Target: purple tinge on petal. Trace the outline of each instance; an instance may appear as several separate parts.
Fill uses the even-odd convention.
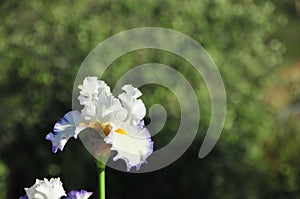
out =
[[[70,111],[61,119],[55,124],[53,132],[49,133],[46,137],[46,140],[48,140],[52,142],[52,153],[56,153],[58,149],[62,151],[65,145],[70,138],[73,137],[76,139],[80,131],[78,129],[82,130],[85,128],[78,127],[79,123],[85,120],[81,117],[81,116],[80,112],[76,111]]]
[[[88,192],[85,190],[79,190],[81,191],[75,190],[71,190],[73,191],[70,191],[65,199],[87,199],[93,194],[92,192]]]
[[[137,125],[137,127],[141,129],[145,127],[145,125],[144,120],[141,120]]]
[[[64,146],[67,141],[66,139],[61,139],[59,136],[52,133],[50,133],[46,136],[46,140],[48,140],[52,142],[52,152],[55,153],[56,153],[59,148],[62,152]]]
[[[111,150],[117,151],[117,155],[113,157],[113,161],[120,159],[124,160],[127,166],[127,171],[130,171],[131,167],[136,167],[136,170],[139,170],[141,165],[145,163],[147,158],[153,153],[153,141],[151,140],[151,136],[147,128],[142,128],[142,123],[140,123],[140,126],[132,126],[127,123],[120,123],[114,128],[113,133],[108,134],[104,140],[107,144],[111,144]],[[121,129],[127,133],[121,134],[116,131],[116,130]]]
[[[28,199],[28,196],[26,195],[19,197],[19,199]]]

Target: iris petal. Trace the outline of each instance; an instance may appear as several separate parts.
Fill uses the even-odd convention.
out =
[[[83,84],[79,86],[80,91],[80,95],[78,98],[80,104],[84,106],[82,113],[85,118],[92,121],[99,121],[102,123],[106,123],[112,120],[116,119],[121,121],[125,119],[127,115],[127,111],[122,106],[119,100],[114,97],[110,91],[110,89],[105,82],[97,79],[97,77],[86,77],[83,82]]]
[[[80,112],[76,111],[70,111],[58,122],[55,124],[53,133],[49,133],[46,137],[46,139],[52,142],[52,150],[55,154],[59,148],[60,151],[62,151],[65,145],[70,138],[73,137],[76,139],[80,131],[84,130],[88,126],[80,126],[78,125],[84,121],[85,121],[81,116]]]
[[[141,164],[146,163],[146,159],[152,154],[153,150],[153,143],[151,140],[151,136],[146,128],[141,128],[141,126],[132,126],[127,123],[120,123],[115,125],[114,129],[104,140],[107,144],[111,144],[111,150],[117,151],[117,155],[112,159],[115,161],[119,159],[123,159],[126,162],[128,171],[135,166],[137,170],[140,168]],[[118,133],[120,132],[127,132],[125,133]]]
[[[98,122],[99,121],[104,124],[115,120],[119,121],[123,121],[126,117],[127,116],[127,112],[126,109],[123,108],[121,102],[113,96],[111,95],[107,95],[106,93],[102,92],[100,92],[98,96],[99,100],[99,102],[95,104],[96,108],[96,113],[95,118]]]
[[[79,191],[75,190],[71,190],[73,191],[70,191],[65,199],[88,199],[92,194],[92,192],[88,192],[84,190]]]
[[[92,77],[88,76],[83,80],[83,84],[78,87],[81,90],[78,99],[80,102],[80,104],[84,106],[82,112],[87,118],[95,116],[96,111],[96,107],[95,105],[99,99],[99,94],[102,93],[106,95],[111,95],[110,89],[106,84],[105,82],[97,79],[97,77]]]
[[[51,178],[49,182],[49,180],[45,178],[44,180],[39,180],[37,179],[35,183],[32,187],[28,188],[25,188],[26,193],[29,199],[42,199],[46,198],[57,199],[61,198],[62,196],[66,196],[66,194],[63,187],[62,188],[62,183],[60,180],[60,178]]]
[[[142,94],[139,90],[131,85],[126,85],[121,88],[123,89],[121,90],[126,91],[118,96],[118,97],[121,101],[124,108],[128,111],[127,120],[129,120],[131,124],[135,126],[136,125],[145,117],[146,113],[146,109],[144,104],[142,100],[137,98],[141,96]]]

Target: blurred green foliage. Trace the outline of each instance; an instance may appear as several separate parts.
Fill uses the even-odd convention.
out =
[[[290,13],[294,4],[280,1],[233,0],[141,1],[132,0],[76,1],[6,1],[0,1],[0,83],[1,95],[0,108],[0,198],[16,198],[24,193],[23,188],[32,185],[36,178],[55,176],[61,177],[67,190],[84,188],[95,192],[95,199],[97,194],[97,171],[93,159],[79,142],[71,141],[62,153],[52,154],[50,143],[44,139],[46,134],[51,131],[55,122],[72,108],[72,87],[78,69],[87,54],[100,42],[112,35],[133,28],[148,26],[155,26],[173,29],[186,34],[202,44],[219,67],[226,89],[228,102],[226,123],[221,137],[215,149],[204,159],[198,159],[197,154],[210,120],[210,100],[205,84],[189,64],[180,58],[169,53],[150,50],[144,50],[127,54],[115,61],[102,78],[112,86],[121,75],[129,69],[140,64],[154,62],[170,65],[182,73],[194,87],[201,104],[201,117],[199,133],[191,148],[176,162],[164,169],[151,173],[136,175],[118,172],[107,168],[107,198],[177,198],[181,197],[198,198],[296,198],[300,195],[299,182],[299,159],[297,155],[300,149],[299,116],[289,115],[284,121],[278,122],[278,112],[283,108],[295,104],[300,98],[295,98],[293,93],[288,94],[292,100],[275,107],[267,96],[275,85],[282,83],[277,72],[286,50],[291,49],[290,58],[296,58],[299,53],[299,47],[289,48],[281,41],[286,41],[284,35],[286,26],[295,35],[292,23],[299,24]],[[153,138],[160,148],[176,133],[180,117],[176,98],[164,88],[153,86],[142,88],[144,94],[143,99],[148,107],[157,103],[164,105],[168,111],[169,116],[163,131]],[[281,90],[289,90],[289,86],[284,86]],[[296,85],[294,92],[300,91]]]

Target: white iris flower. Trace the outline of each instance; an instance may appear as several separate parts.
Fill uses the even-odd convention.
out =
[[[32,187],[28,188],[25,188],[26,193],[28,198],[31,199],[40,199],[49,198],[58,199],[62,197],[62,196],[66,196],[66,194],[62,185],[62,183],[60,180],[60,178],[51,178],[49,182],[49,180],[45,178],[44,180],[39,180],[37,179],[35,183]]]
[[[45,178],[42,180],[36,179],[36,181],[34,185],[29,188],[25,188],[26,194],[26,195],[19,198],[20,199],[61,199],[62,197],[65,199],[88,199],[92,194],[92,192],[88,192],[84,190],[76,191],[78,190],[73,190],[68,193],[68,195],[66,194],[64,189],[60,180],[60,178],[52,178],[49,180]]]
[[[150,133],[148,131],[144,126],[143,119],[146,113],[146,109],[144,104],[141,99],[137,99],[143,94],[139,90],[131,85],[125,85],[122,89],[124,92],[119,95],[118,99],[113,96],[109,88],[104,81],[98,80],[97,77],[86,77],[83,82],[83,84],[79,86],[80,92],[78,99],[80,104],[84,106],[81,112],[77,111],[69,111],[60,121],[55,124],[53,133],[50,133],[45,137],[52,142],[52,150],[55,154],[59,148],[61,152],[68,140],[72,137],[76,138],[81,131],[87,128],[93,128],[104,138],[105,143],[111,145],[110,150],[115,150],[118,154],[112,159],[115,161],[122,158],[127,164],[127,170],[129,171],[131,167],[136,167],[137,171],[140,167],[153,152],[153,144]]]

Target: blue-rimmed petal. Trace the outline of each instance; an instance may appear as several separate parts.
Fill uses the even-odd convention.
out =
[[[53,153],[56,153],[58,149],[62,151],[65,145],[70,138],[73,137],[76,139],[78,135],[83,129],[87,128],[87,126],[82,125],[78,125],[85,121],[82,117],[79,111],[70,111],[59,121],[55,124],[53,132],[49,133],[46,137],[46,139],[52,142],[52,149]]]
[[[153,152],[153,141],[151,140],[151,136],[147,128],[143,128],[142,126],[132,126],[128,123],[117,123],[119,124],[114,124],[113,128],[111,132],[104,140],[107,144],[111,144],[111,150],[117,151],[117,153],[113,160],[116,161],[119,159],[125,160],[127,167],[128,172],[132,167],[136,167],[136,170],[139,170],[141,165],[146,162],[146,160]]]
[[[78,190],[74,190],[70,191],[65,199],[88,199],[92,194],[92,192],[88,192],[84,190],[76,191]]]
[[[26,195],[19,197],[19,199],[28,199],[28,196]]]

